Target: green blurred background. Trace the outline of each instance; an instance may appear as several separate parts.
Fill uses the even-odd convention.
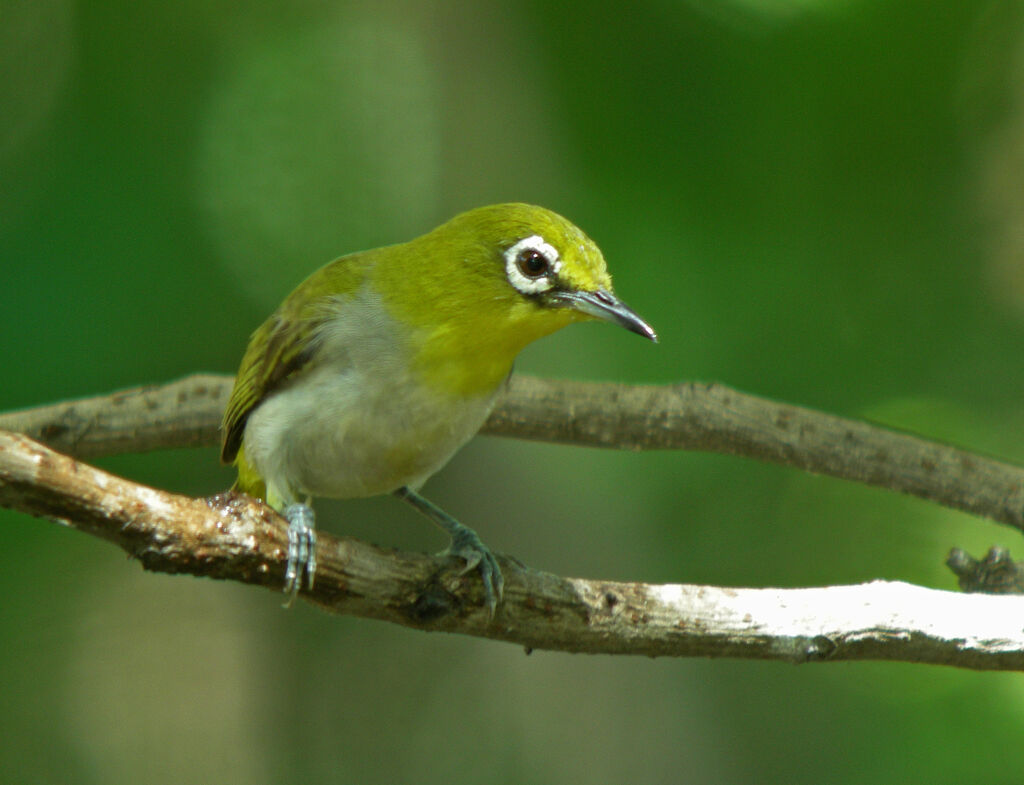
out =
[[[0,0],[0,410],[207,372],[234,372],[248,334],[311,269],[344,252],[411,238],[465,208],[508,199],[537,202],[570,216],[601,244],[623,297],[659,329],[658,347],[603,325],[575,326],[527,350],[518,366],[527,373],[636,382],[715,380],[766,396],[911,430],[1024,462],[1024,5],[973,0],[645,0],[628,4],[541,0],[501,3]],[[1024,677],[892,664],[817,665],[572,656],[329,616],[307,606],[281,611],[279,596],[233,584],[147,574],[109,545],[52,524],[0,510],[0,780],[6,783],[571,783],[1019,783],[1024,781]],[[953,588],[942,563],[950,546],[1022,548],[1017,533],[921,501],[741,459],[704,454],[625,454],[479,438],[427,486],[430,497],[476,528],[493,548],[562,575],[753,586],[803,586],[887,578]],[[384,499],[320,506],[327,528],[412,550],[438,550],[444,540],[403,504]],[[225,488],[232,479],[211,449],[108,458],[101,465],[138,480],[197,496]]]

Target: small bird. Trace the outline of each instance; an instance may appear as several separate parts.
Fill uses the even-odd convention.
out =
[[[451,536],[448,552],[465,559],[465,571],[480,570],[487,608],[493,617],[504,583],[499,564],[477,534],[420,495],[418,491],[482,426],[520,351],[533,341],[576,321],[595,319],[612,322],[656,342],[654,329],[615,296],[602,254],[592,240],[565,218],[541,207],[512,202],[472,209],[412,241],[343,256],[316,271],[295,289],[249,339],[222,422],[222,461],[237,466],[236,489],[263,500],[290,522],[284,591],[292,602],[304,578],[311,590],[316,571],[313,497],[348,498],[393,494],[408,502]]]

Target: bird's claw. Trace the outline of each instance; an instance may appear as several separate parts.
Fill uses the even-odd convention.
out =
[[[283,607],[290,607],[302,585],[302,576],[306,575],[307,588],[311,590],[314,584],[316,569],[316,545],[315,518],[312,508],[306,504],[296,503],[284,508],[283,515],[289,521],[288,536],[288,547],[284,591],[289,596]]]
[[[462,526],[453,534],[451,543],[444,553],[446,555],[453,555],[463,559],[466,563],[460,574],[464,574],[476,569],[480,572],[484,587],[485,602],[490,618],[494,617],[497,605],[503,596],[504,578],[500,567],[494,555],[482,542],[477,534],[467,527]]]
[[[485,602],[491,619],[494,618],[498,602],[502,599],[503,593],[504,581],[500,567],[492,552],[484,545],[477,534],[407,486],[403,486],[394,492],[396,496],[405,500],[449,534],[451,542],[442,555],[455,555],[466,561],[462,574],[474,569],[479,570],[484,586]]]

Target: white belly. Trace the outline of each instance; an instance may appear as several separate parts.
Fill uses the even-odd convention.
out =
[[[416,489],[480,429],[492,406],[495,394],[466,399],[428,388],[411,376],[404,353],[389,336],[395,335],[372,303],[357,304],[350,302],[344,306],[345,318],[327,332],[314,366],[293,384],[273,393],[249,415],[244,438],[246,458],[271,487],[291,502],[304,495],[343,498],[386,494],[406,485]]]

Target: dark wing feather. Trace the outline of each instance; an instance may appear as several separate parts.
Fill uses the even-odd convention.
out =
[[[222,421],[222,440],[221,461],[231,463],[240,449],[248,416],[264,398],[302,370],[316,354],[323,324],[337,313],[339,296],[353,295],[358,289],[379,250],[353,254],[333,261],[314,273],[287,298],[273,315],[252,334]]]
[[[316,346],[311,336],[315,335],[315,324],[286,320],[280,313],[276,313],[262,325],[252,335],[222,421],[222,444],[221,459],[225,464],[233,461],[239,449],[248,417],[254,407],[283,382],[301,369],[314,356]]]

